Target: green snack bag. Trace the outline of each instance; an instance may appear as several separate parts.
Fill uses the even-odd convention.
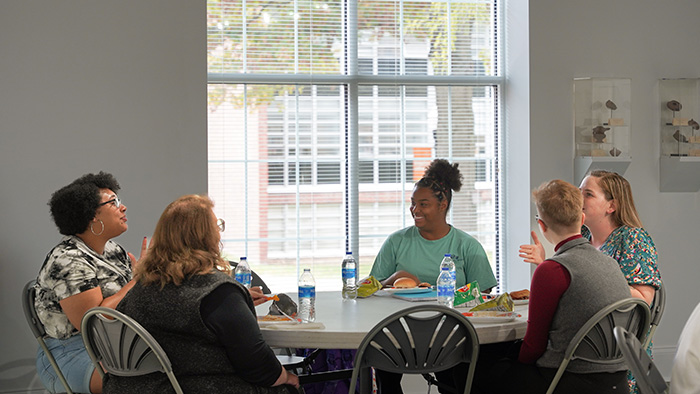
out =
[[[474,305],[480,305],[483,301],[480,291],[479,286],[477,281],[474,281],[463,286],[455,290],[454,306],[456,307],[463,304],[470,303]]]
[[[381,284],[377,279],[372,276],[368,276],[360,281],[358,284],[358,288],[357,293],[358,293],[358,297],[363,298],[369,297],[377,291],[382,288]]]
[[[505,293],[492,300],[486,302],[480,305],[474,307],[469,311],[489,311],[512,312],[513,310],[513,302],[511,296],[507,293]]]

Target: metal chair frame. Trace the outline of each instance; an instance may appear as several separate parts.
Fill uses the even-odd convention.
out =
[[[625,360],[614,338],[613,329],[618,325],[626,328],[640,339],[645,337],[649,329],[650,319],[650,311],[645,301],[637,298],[628,298],[614,303],[602,309],[594,315],[580,328],[571,341],[565,352],[564,357],[546,393],[552,394],[571,360],[578,359],[600,364],[615,364]]]
[[[53,355],[49,350],[44,338],[47,335],[45,329],[37,314],[35,307],[36,289],[36,280],[30,280],[24,287],[22,295],[22,304],[25,317],[35,338],[39,344],[56,373],[59,379],[66,390],[66,393],[71,394],[73,393],[64,375],[60,369]]]
[[[89,355],[102,377],[107,373],[117,376],[139,376],[158,371],[166,374],[176,393],[182,394],[183,392],[173,372],[171,362],[162,348],[149,332],[131,317],[113,309],[102,307],[94,307],[87,311],[81,322],[81,329],[82,337]]]
[[[445,370],[464,362],[469,363],[464,394],[470,393],[479,349],[478,336],[470,321],[459,312],[443,306],[426,304],[410,307],[392,314],[377,324],[364,338],[357,351],[350,383],[349,393],[354,393],[358,377],[362,378],[361,391],[369,390],[369,367],[374,367],[385,371],[398,373],[421,374]]]
[[[663,313],[665,309],[666,298],[665,289],[662,284],[661,287],[656,290],[652,304],[650,308],[651,312],[651,319],[649,332],[644,341],[643,346],[645,349],[648,348],[652,340],[654,334],[661,320]]]
[[[638,388],[641,394],[659,394],[668,392],[668,386],[663,377],[646,351],[635,335],[629,332],[623,327],[618,326],[614,328],[614,335],[618,345],[633,375],[636,379]]]

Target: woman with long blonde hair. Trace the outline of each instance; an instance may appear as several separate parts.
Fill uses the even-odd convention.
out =
[[[287,391],[284,385],[299,386],[298,377],[284,370],[273,352],[264,341],[258,327],[253,300],[247,289],[231,278],[229,265],[220,256],[220,231],[225,230],[225,223],[217,219],[213,211],[213,203],[207,196],[186,195],[168,205],[157,224],[148,252],[135,274],[138,283],[116,308],[135,319],[149,331],[161,345],[172,362],[174,372],[185,392],[239,393],[279,393]],[[107,376],[104,385],[104,393],[157,393],[170,391],[167,377],[163,374],[150,374],[145,376],[131,377]]]
[[[656,291],[662,284],[657,264],[658,255],[652,238],[643,227],[635,206],[630,184],[626,179],[617,173],[603,170],[593,170],[585,177],[580,186],[583,197],[583,211],[585,218],[582,234],[597,248],[617,261],[630,287],[630,296],[643,299],[651,306]],[[519,254],[526,262],[538,264],[544,260],[545,251],[533,230],[532,234],[534,245],[521,245]],[[631,393],[637,393],[636,382],[630,373],[628,377]],[[647,351],[651,355],[651,344]]]

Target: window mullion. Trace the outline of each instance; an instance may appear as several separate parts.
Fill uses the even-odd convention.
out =
[[[357,31],[357,1],[347,0],[344,5],[347,17],[345,23],[344,35],[346,42],[345,49],[347,53],[345,74],[351,77],[351,82],[346,86],[347,98],[346,131],[347,135],[346,158],[346,175],[346,227],[347,231],[346,248],[359,257],[360,253],[359,246],[359,159],[358,148],[359,144],[358,117],[358,83],[356,78],[358,74],[357,63],[358,52]],[[359,258],[357,271],[359,272]]]

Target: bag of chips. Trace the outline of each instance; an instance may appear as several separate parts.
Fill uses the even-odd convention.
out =
[[[454,307],[472,307],[483,303],[483,301],[479,287],[478,282],[474,281],[463,286],[455,290]]]
[[[368,276],[360,281],[358,284],[358,297],[363,298],[369,297],[382,288],[382,284],[373,276]]]
[[[507,293],[505,293],[500,295],[494,299],[483,303],[474,307],[469,311],[491,311],[508,312],[512,312],[514,307],[512,297]]]

